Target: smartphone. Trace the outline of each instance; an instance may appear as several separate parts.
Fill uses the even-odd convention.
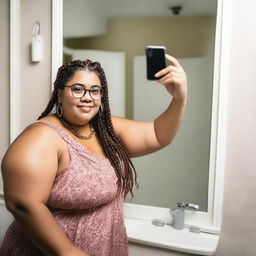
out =
[[[160,78],[155,78],[155,76],[154,75],[159,71],[166,67],[165,55],[166,49],[164,46],[147,46],[146,49],[146,53],[147,71],[147,79],[150,80],[156,80]]]

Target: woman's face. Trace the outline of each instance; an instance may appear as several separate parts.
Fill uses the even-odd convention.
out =
[[[68,87],[64,87],[64,89],[59,91],[58,100],[62,105],[63,114],[63,118],[69,122],[75,125],[84,125],[90,121],[98,112],[101,104],[101,100],[100,98],[96,100],[91,97],[89,92],[90,91],[86,91],[86,93],[83,97],[77,98],[73,95],[72,90],[76,94],[84,88],[89,90],[96,89],[100,89],[101,87],[100,79],[95,72],[83,70],[76,71],[71,80],[67,82],[65,86],[73,86],[73,88]]]

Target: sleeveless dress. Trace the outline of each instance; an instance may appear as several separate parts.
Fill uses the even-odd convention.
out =
[[[108,159],[99,157],[86,149],[83,145],[76,141],[62,128],[50,122],[44,120],[40,120],[34,123],[43,123],[48,125],[54,129],[63,140],[67,143],[70,160],[68,165],[61,174],[56,177],[48,200],[47,205],[59,226],[73,244],[91,256],[128,256],[128,242],[124,223],[123,208],[123,200],[122,193],[118,193],[116,184],[117,178],[114,170]],[[42,256],[46,254],[32,244],[32,243],[20,229],[14,221],[7,231],[0,250],[0,256]]]

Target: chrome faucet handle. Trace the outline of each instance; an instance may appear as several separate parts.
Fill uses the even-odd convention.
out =
[[[189,203],[187,209],[190,210],[199,210],[199,205],[195,204],[193,204]]]
[[[188,207],[188,203],[182,202],[177,202],[177,207],[180,208],[184,208]]]
[[[178,202],[177,205],[178,208],[181,208],[191,210],[199,210],[199,205],[190,203],[182,202]]]

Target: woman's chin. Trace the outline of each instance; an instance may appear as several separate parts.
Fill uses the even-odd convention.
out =
[[[83,113],[77,116],[74,120],[76,120],[77,125],[79,122],[79,125],[84,125],[88,123],[96,116],[97,112],[91,113],[93,112],[88,113],[84,112]]]

